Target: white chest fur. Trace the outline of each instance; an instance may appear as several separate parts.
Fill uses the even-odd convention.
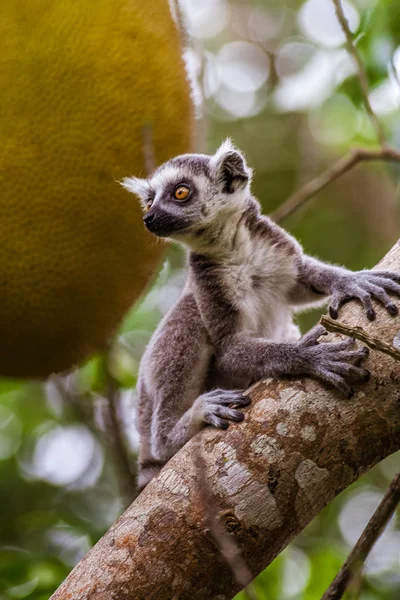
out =
[[[260,238],[251,239],[248,232],[244,232],[237,247],[237,255],[230,265],[225,267],[224,274],[231,301],[240,312],[241,318],[241,329],[244,333],[256,337],[264,337],[276,341],[293,338],[292,323],[292,313],[287,299],[289,290],[294,286],[297,270],[293,257],[281,246],[269,244],[267,240]]]

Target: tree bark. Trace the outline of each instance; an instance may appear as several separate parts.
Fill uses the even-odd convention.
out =
[[[319,383],[306,378],[294,381],[269,379],[256,384],[251,390],[252,404],[243,423],[232,425],[226,432],[209,428],[201,433],[206,480],[212,492],[217,517],[234,538],[254,577],[264,569],[321,510],[329,502],[375,464],[400,448],[400,363],[394,357],[372,349],[365,366],[371,370],[371,381],[358,387],[354,397],[348,400]],[[192,440],[178,453],[71,573],[51,600],[145,600],[193,600],[224,600],[233,597],[238,589],[231,572],[206,526],[193,457],[197,444]],[[391,317],[377,305],[377,321],[369,323],[357,303],[352,302],[343,309],[339,320],[349,326],[362,326],[363,330],[398,348],[400,344],[400,318]],[[378,269],[400,271],[400,246],[399,241],[380,264]]]

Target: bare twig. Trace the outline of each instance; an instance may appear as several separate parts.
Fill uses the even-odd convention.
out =
[[[371,106],[369,98],[369,89],[367,76],[365,68],[358,51],[354,43],[353,36],[343,10],[341,0],[333,0],[337,17],[340,24],[345,35],[349,54],[353,56],[357,66],[357,74],[363,98],[364,105],[366,110],[375,129],[377,137],[382,147],[385,147],[385,136],[381,125]]]
[[[201,436],[197,436],[194,451],[194,461],[197,472],[197,478],[199,490],[199,495],[204,512],[205,520],[211,534],[215,541],[224,560],[231,570],[235,580],[242,588],[248,600],[257,600],[255,593],[250,584],[253,578],[251,572],[242,556],[239,548],[233,539],[220,523],[217,517],[212,495],[205,476],[206,470],[206,465],[202,451],[202,440]]]
[[[136,476],[131,461],[130,461],[118,413],[118,407],[120,395],[119,389],[115,381],[107,371],[108,382],[107,383],[107,390],[108,426],[107,428],[110,440],[112,444],[116,458],[117,468],[119,471],[119,478],[121,491],[129,503],[137,496]]]
[[[298,190],[271,215],[272,219],[278,222],[282,221],[302,206],[312,197],[332,182],[361,162],[375,160],[400,162],[400,152],[386,146],[384,133],[380,123],[370,104],[368,83],[366,70],[353,40],[353,36],[343,10],[341,0],[332,0],[335,7],[336,15],[345,35],[349,54],[354,58],[357,68],[357,72],[364,105],[376,132],[377,137],[381,146],[381,150],[371,151],[364,149],[353,149],[346,155],[335,163],[331,167]]]
[[[289,216],[306,203],[311,198],[330,184],[361,162],[368,161],[379,161],[400,162],[400,152],[392,148],[385,148],[378,150],[369,150],[361,148],[354,148],[346,155],[333,164],[331,167],[307,183],[288,198],[270,217],[276,222],[280,222]]]
[[[107,373],[108,381],[106,403],[107,412],[105,428],[103,429],[96,424],[93,412],[93,398],[90,393],[84,393],[74,390],[71,385],[67,385],[65,379],[57,375],[52,376],[52,381],[58,392],[65,401],[67,405],[73,408],[78,419],[83,423],[95,434],[100,437],[103,443],[112,448],[115,458],[118,477],[118,482],[121,494],[126,497],[127,502],[131,502],[136,496],[136,475],[129,459],[125,443],[118,416],[118,412],[119,390],[111,376]]]
[[[335,333],[343,334],[347,336],[352,337],[361,341],[371,348],[382,352],[389,355],[397,360],[400,360],[400,350],[390,344],[385,342],[377,337],[372,336],[359,326],[348,326],[327,316],[323,315],[320,320],[320,323],[329,331]]]
[[[322,600],[339,600],[343,595],[347,588],[351,583],[359,574],[363,564],[373,546],[384,530],[387,525],[400,501],[400,473],[395,476],[381,502],[362,533],[357,543],[330,586],[321,599]]]
[[[57,390],[58,393],[64,401],[69,407],[72,407],[78,420],[85,424],[93,432],[97,431],[94,424],[93,411],[92,401],[87,393],[78,393],[72,389],[72,386],[67,383],[66,378],[58,374],[53,374],[50,379]]]

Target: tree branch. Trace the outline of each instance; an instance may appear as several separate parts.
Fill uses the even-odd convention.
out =
[[[400,350],[396,348],[393,344],[387,343],[382,340],[378,337],[369,335],[362,327],[358,326],[352,327],[348,326],[325,315],[323,315],[320,320],[321,324],[329,331],[335,333],[343,334],[361,341],[371,348],[385,353],[400,361]]]
[[[59,375],[53,375],[51,379],[57,390],[68,406],[72,407],[79,420],[87,426],[96,436],[100,436],[101,441],[110,449],[114,456],[117,479],[119,491],[125,502],[125,506],[129,505],[136,496],[137,490],[135,468],[131,464],[118,413],[119,389],[106,366],[107,387],[103,414],[105,424],[101,428],[96,422],[93,409],[93,395],[88,392],[83,393],[76,391],[71,383]]]
[[[378,507],[365,528],[357,543],[330,586],[321,599],[322,600],[340,600],[346,590],[355,578],[360,574],[362,566],[375,543],[383,532],[388,523],[393,515],[396,508],[400,501],[400,472],[393,480]]]
[[[349,151],[349,153],[340,159],[324,172],[317,176],[294,193],[280,206],[270,216],[276,222],[281,222],[310,200],[314,196],[325,188],[331,183],[336,180],[361,162],[370,161],[383,161],[400,162],[400,152],[392,148],[387,147],[379,150],[369,150],[361,148],[355,148]]]
[[[202,471],[212,494],[214,511],[218,522],[229,532],[253,576],[261,572],[314,517],[338,494],[385,457],[400,449],[400,410],[399,399],[400,369],[391,356],[372,350],[367,365],[372,374],[370,381],[362,386],[350,401],[319,383],[306,378],[294,381],[268,380],[256,384],[250,391],[252,402],[244,422],[230,426],[227,432],[209,428],[200,433],[203,450]],[[232,598],[240,589],[204,521],[203,502],[199,489],[195,457],[197,437],[177,453],[123,515],[76,567],[53,596],[51,600],[126,600],[191,599],[203,600]],[[368,323],[357,303],[348,303],[341,312],[341,323],[353,327],[362,325],[368,334],[389,342],[400,328],[400,320],[392,317],[377,305],[377,321]],[[378,268],[400,271],[400,247],[398,242]]]
[[[112,446],[115,456],[115,460],[121,494],[126,502],[125,507],[137,496],[136,473],[134,467],[132,466],[124,436],[121,426],[118,410],[120,396],[120,392],[117,384],[107,369],[107,393],[106,397],[107,415],[106,431],[107,431],[109,442]]]
[[[375,129],[377,137],[381,146],[385,148],[385,136],[381,125],[371,106],[369,99],[369,88],[367,76],[364,64],[353,41],[353,36],[344,13],[341,0],[333,0],[337,17],[340,24],[345,35],[349,54],[354,58],[357,68],[357,74],[365,108]]]
[[[210,532],[214,539],[224,560],[231,570],[233,576],[237,584],[244,589],[247,600],[257,600],[254,591],[250,585],[253,577],[233,537],[229,535],[227,530],[218,519],[214,504],[212,493],[209,487],[205,476],[206,470],[206,463],[203,456],[202,441],[201,436],[196,436],[194,451],[194,459],[197,469],[197,477],[199,489],[199,495],[204,512],[205,520]]]
[[[344,13],[341,0],[332,0],[335,7],[335,11],[339,22],[345,35],[349,54],[354,58],[357,68],[357,74],[364,105],[376,132],[377,137],[381,146],[381,150],[371,151],[364,149],[353,149],[331,167],[308,183],[287,199],[270,217],[278,223],[292,214],[316,194],[362,161],[380,160],[400,162],[400,152],[387,146],[382,126],[372,108],[369,99],[369,88],[366,70],[353,40],[353,36]]]

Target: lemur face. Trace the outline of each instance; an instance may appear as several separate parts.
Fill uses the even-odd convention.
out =
[[[213,156],[198,154],[187,154],[173,158],[159,167],[148,179],[126,178],[121,182],[124,187],[139,197],[144,211],[144,224],[149,231],[160,237],[170,237],[189,243],[191,237],[202,235],[216,220],[228,217],[230,213],[243,210],[252,172],[247,166],[243,156],[227,139]]]

